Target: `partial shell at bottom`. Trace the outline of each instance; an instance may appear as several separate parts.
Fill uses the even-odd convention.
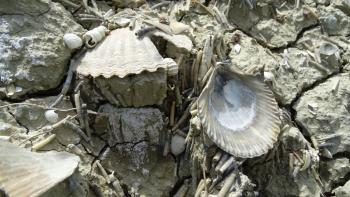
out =
[[[21,197],[32,197],[39,196],[53,187],[68,177],[73,174],[78,165],[80,159],[76,156],[68,153],[51,151],[44,153],[35,153],[19,147],[7,142],[0,141],[0,190],[3,190],[8,196]]]
[[[273,145],[277,140],[279,132],[279,127],[280,121],[278,117],[278,106],[274,98],[272,91],[263,83],[254,77],[245,75],[238,71],[234,71],[226,65],[216,67],[208,83],[202,92],[198,100],[198,104],[199,116],[206,133],[213,142],[223,150],[237,157],[246,158],[252,158],[266,153]]]

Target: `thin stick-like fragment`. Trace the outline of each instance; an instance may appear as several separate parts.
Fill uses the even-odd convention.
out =
[[[189,114],[189,110],[191,106],[189,105],[183,113],[183,114],[178,121],[172,128],[172,131],[175,131],[184,121],[185,123],[185,121],[188,117],[190,113]]]
[[[193,61],[192,70],[192,77],[193,87],[196,93],[199,90],[197,90],[198,88],[198,79],[197,81],[199,70],[199,65],[200,65],[203,53],[203,51],[202,50],[197,53],[197,56],[194,62]]]
[[[56,135],[57,134],[53,134],[43,140],[32,146],[32,151],[37,151],[41,149],[49,143],[55,139]]]
[[[79,18],[77,19],[81,22],[99,22],[104,21],[102,19],[98,18]]]
[[[198,177],[198,170],[197,161],[198,160],[194,159],[193,158],[191,167],[192,183],[192,191],[195,193],[197,189]]]
[[[205,181],[206,180],[202,179],[201,180],[199,183],[196,191],[194,197],[200,197],[200,195],[204,188],[204,183]]]
[[[331,146],[331,147],[336,145],[333,143],[321,143],[323,144],[318,144],[318,148],[322,148]]]
[[[87,142],[90,142],[91,140],[80,128],[79,126],[75,124],[70,121],[65,121],[64,124],[74,131],[80,136]]]
[[[172,1],[163,1],[161,2],[156,4],[151,7],[152,10],[156,9],[156,8],[169,5],[171,2]]]
[[[213,10],[208,7],[207,7],[197,0],[193,0],[191,1],[196,3],[206,11],[212,16],[214,16],[215,15],[213,11]]]
[[[78,92],[83,84],[84,84],[84,80],[80,80],[76,86],[74,90],[74,93],[78,93]]]
[[[230,17],[229,16],[229,14],[231,3],[232,0],[228,0],[228,2],[226,6],[226,10],[224,11],[225,13],[226,18]]]
[[[220,167],[219,172],[219,173],[223,174],[230,166],[234,164],[235,160],[234,161],[234,157],[231,156],[226,162],[225,160],[225,163]]]
[[[115,177],[113,178],[115,179],[112,184],[114,189],[115,189],[118,195],[118,197],[124,197],[125,195],[125,194],[122,188],[119,180]]]
[[[175,101],[173,101],[171,106],[170,115],[170,124],[169,124],[172,128],[174,126],[175,120],[175,109],[176,105]]]
[[[309,152],[308,154],[307,150],[305,153],[304,151],[303,158],[304,164],[301,166],[300,171],[304,171],[305,170],[310,166],[311,162],[311,156]]]
[[[182,105],[183,101],[182,103],[182,98],[179,87],[177,86],[175,87],[175,91],[176,97],[177,105],[181,107],[182,110]]]
[[[109,184],[111,183],[111,181],[107,173],[101,164],[99,160],[95,160],[97,161],[95,162],[100,171],[105,179],[108,185]]]
[[[80,99],[80,91],[78,91],[74,96],[74,101],[78,116],[80,125],[81,128],[85,129],[85,122],[83,118],[82,107]]]
[[[87,104],[83,103],[85,104],[82,104],[82,114],[85,127],[86,132],[89,138],[90,139],[91,139],[91,135],[92,131],[89,125],[89,119],[87,109]]]
[[[229,157],[229,155],[225,153],[224,152],[220,159],[218,163],[215,168],[215,172],[219,172],[219,171],[222,166],[227,160]]]
[[[50,108],[53,108],[55,106],[63,99],[64,95],[66,95],[67,94],[70,87],[73,76],[73,71],[77,68],[75,67],[77,66],[73,65],[73,61],[71,61],[67,76],[60,94],[57,100],[50,105]]]
[[[341,137],[343,135],[339,134],[332,134],[327,136],[321,137],[319,137],[318,140],[320,141],[329,140],[335,138]]]
[[[84,154],[82,150],[80,148],[73,144],[69,144],[68,143],[67,148],[66,150],[75,154],[81,157],[82,158],[85,158],[83,157],[84,155]]]
[[[217,196],[218,197],[225,197],[229,191],[234,182],[234,181],[236,177],[236,172],[234,171],[232,171],[229,175],[220,191],[219,192]]]
[[[216,165],[219,161],[223,154],[221,150],[218,150],[214,156],[213,155],[212,162],[212,166],[216,166]]]
[[[96,18],[96,16],[91,14],[78,14],[77,16],[81,18]]]
[[[170,147],[171,131],[167,131],[166,133],[164,147],[163,151],[163,155],[164,157],[168,155],[170,148]]]
[[[162,31],[171,35],[173,34],[171,30],[169,25],[167,25],[157,22],[149,20],[144,20],[143,22],[147,24],[151,25],[157,28]]]
[[[80,7],[80,6],[74,3],[69,0],[60,0],[61,2],[65,4],[74,8],[75,9],[79,9]]]
[[[334,93],[336,93],[338,91],[340,80],[338,77],[336,80],[335,78],[335,81],[332,87],[331,91]]]
[[[313,145],[316,150],[318,150],[318,142],[315,137],[316,136],[311,136],[310,138]]]
[[[82,0],[82,4],[88,13],[90,12],[90,10],[88,6],[88,0]]]
[[[212,73],[214,69],[213,67],[210,67],[206,74],[204,76],[201,82],[201,84],[204,85],[200,88],[203,88],[207,82]]]
[[[129,24],[129,28],[130,30],[134,30],[136,23],[136,18],[132,18]]]
[[[219,11],[217,7],[215,6],[211,9],[213,10],[218,21],[225,27],[229,27],[229,23],[227,17],[226,19],[226,15],[223,12]]]

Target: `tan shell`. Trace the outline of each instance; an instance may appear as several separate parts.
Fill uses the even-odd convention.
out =
[[[0,141],[0,190],[3,190],[9,197],[33,197],[41,195],[71,175],[77,167],[79,162],[79,157],[65,152],[56,152],[52,151],[43,153],[39,153],[31,152],[25,149],[16,146],[8,142],[4,142]]]
[[[164,58],[160,55],[152,41],[147,36],[139,40],[135,34],[135,31],[132,31],[128,28],[123,28],[121,29],[117,29],[113,31],[96,47],[85,54],[78,62],[77,72],[82,75],[95,77],[101,76],[108,78],[115,76],[122,78],[130,74],[138,74],[144,71],[154,72],[161,68],[165,69],[169,66],[176,64],[171,58]]]
[[[277,140],[279,132],[279,127],[280,121],[278,117],[278,106],[274,98],[272,91],[263,83],[252,76],[247,76],[239,72],[234,71],[226,65],[216,67],[208,83],[202,92],[198,100],[199,117],[206,133],[213,142],[220,148],[236,157],[247,158],[255,157],[266,153],[273,145]]]

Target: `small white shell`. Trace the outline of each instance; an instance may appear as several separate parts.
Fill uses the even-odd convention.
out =
[[[264,72],[264,81],[266,82],[270,82],[274,81],[275,78],[272,72]]]
[[[68,48],[73,50],[74,49],[79,49],[82,45],[83,43],[81,38],[75,34],[71,33],[68,33],[63,36],[63,40],[65,44]]]
[[[83,36],[84,41],[87,47],[91,48],[95,46],[100,41],[105,37],[108,30],[105,26],[99,26],[85,33]]]
[[[45,111],[45,118],[51,123],[56,123],[58,121],[58,117],[59,118],[57,113],[53,110],[49,110]]]
[[[176,76],[178,73],[178,65],[176,64],[169,64],[166,69],[167,69],[167,75],[170,76]]]
[[[235,44],[234,46],[234,50],[236,54],[239,54],[241,50],[241,45],[239,44]]]
[[[186,144],[185,139],[181,136],[177,135],[173,135],[175,136],[172,136],[171,143],[171,150],[172,154],[174,154],[176,156],[180,154],[185,150]]]

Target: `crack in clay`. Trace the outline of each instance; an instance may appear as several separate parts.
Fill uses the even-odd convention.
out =
[[[26,130],[26,134],[28,135],[30,131],[31,130],[24,125],[18,120],[17,119],[15,115],[11,112],[9,107],[6,108],[8,113],[12,116],[18,125],[22,127]]]

